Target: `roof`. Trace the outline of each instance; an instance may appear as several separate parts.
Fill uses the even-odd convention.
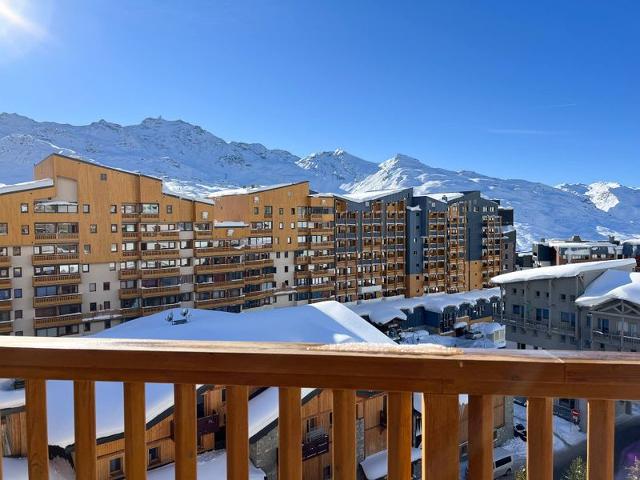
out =
[[[367,480],[377,480],[387,476],[388,470],[388,450],[383,450],[365,458],[360,464]],[[416,462],[422,458],[422,449],[413,447],[411,449],[411,463]]]
[[[479,300],[488,300],[494,297],[500,297],[500,291],[498,287],[487,289],[482,289],[450,294],[444,293],[435,293],[427,294],[417,297],[405,298],[404,296],[386,297],[370,300],[364,300],[357,304],[346,304],[351,310],[361,316],[367,316],[373,323],[384,325],[396,319],[403,320],[408,319],[405,311],[412,313],[416,307],[421,307],[428,311],[442,313],[446,307],[459,307],[464,304],[476,305]]]
[[[623,259],[619,260],[612,260],[592,262],[586,262],[535,268],[522,270],[496,276],[491,279],[492,283],[499,285],[520,282],[539,280],[575,277],[586,272],[613,269],[619,269],[629,271],[633,269],[636,265],[636,259]]]
[[[227,479],[227,457],[226,450],[215,450],[197,456],[197,474],[198,478],[223,479]],[[148,480],[174,480],[175,476],[175,462],[162,467],[148,471],[147,476]],[[267,477],[264,471],[255,467],[249,460],[249,475],[248,480],[263,480]]]
[[[39,162],[35,163],[38,165],[51,157],[60,157],[67,160],[74,161],[91,165],[111,170],[134,175],[141,176],[159,181],[163,181],[161,178],[146,174],[144,174],[138,171],[131,171],[115,167],[110,166],[91,160],[75,157],[70,156],[58,153],[52,153]]]
[[[344,194],[341,194],[340,197],[349,200],[356,202],[361,202],[374,200],[380,198],[405,191],[411,191],[411,188],[400,188],[396,189],[377,190]]]
[[[209,195],[210,198],[238,195],[243,195],[257,193],[277,189],[301,184],[309,182],[303,181],[301,182],[291,182],[264,186],[244,187],[225,189],[214,192]]]
[[[593,307],[607,302],[611,300],[621,300],[640,305],[640,273],[620,270],[607,270],[587,286],[584,293],[576,299],[576,304],[583,307]]]
[[[171,312],[175,318],[181,317],[181,309],[175,309],[129,321],[94,335],[99,338],[135,338],[189,340],[306,342],[328,344],[362,342],[395,344],[387,336],[343,305],[334,301],[302,306],[238,313],[190,309],[189,319],[185,324],[173,325],[165,320]],[[48,416],[49,444],[65,447],[74,443],[73,400],[73,383],[68,381],[47,381],[47,410],[57,414]],[[124,427],[122,382],[96,382],[97,439],[122,434]],[[277,395],[272,394],[275,389],[267,389],[250,401],[250,431],[252,436],[277,419]],[[174,406],[173,386],[168,384],[146,384],[146,422],[153,420]],[[24,406],[24,390],[11,390],[7,384],[0,384],[0,408],[14,408]],[[303,396],[308,395],[312,389],[304,389]]]
[[[424,196],[443,202],[453,201],[458,199],[464,196],[464,193],[456,192],[452,192],[450,193],[428,193]]]
[[[26,182],[23,182],[10,185],[0,185],[0,194],[4,194],[22,191],[34,190],[35,189],[50,187],[54,185],[53,179],[47,178],[43,179]]]

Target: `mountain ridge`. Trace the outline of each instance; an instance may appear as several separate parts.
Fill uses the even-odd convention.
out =
[[[640,189],[606,181],[589,184],[565,183],[554,187],[541,183],[518,179],[504,179],[466,170],[454,171],[428,165],[416,158],[399,153],[388,159],[377,163],[353,155],[343,149],[326,150],[300,157],[284,149],[270,149],[259,143],[226,141],[203,128],[185,121],[147,117],[138,124],[124,126],[103,119],[81,126],[51,122],[39,122],[18,114],[0,113],[0,167],[4,167],[0,176],[0,184],[31,180],[32,166],[47,155],[55,152],[78,157],[119,168],[138,171],[165,179],[168,187],[180,193],[191,195],[206,194],[223,188],[252,185],[262,185],[309,180],[314,190],[328,192],[356,192],[414,187],[417,193],[469,190],[480,190],[487,197],[500,199],[504,205],[514,207],[519,235],[519,247],[524,250],[531,241],[541,238],[566,238],[574,234],[589,238],[600,238],[609,234],[630,237],[640,234],[638,222],[633,219],[640,215]]]

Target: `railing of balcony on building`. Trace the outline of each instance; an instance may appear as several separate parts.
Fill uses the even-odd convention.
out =
[[[247,480],[249,463],[248,392],[251,385],[279,385],[279,479],[302,479],[302,458],[311,454],[309,445],[302,447],[301,387],[327,388],[333,390],[332,459],[333,479],[356,479],[356,390],[389,391],[387,410],[388,480],[405,480],[411,477],[413,392],[423,392],[422,441],[422,479],[458,480],[460,455],[458,434],[460,418],[458,394],[469,393],[468,433],[469,478],[476,480],[493,479],[493,395],[528,396],[527,479],[546,480],[553,477],[553,397],[588,399],[587,471],[589,480],[613,480],[615,399],[640,400],[640,358],[635,354],[573,351],[504,351],[441,349],[423,346],[320,345],[302,344],[170,341],[82,338],[7,337],[0,339],[0,377],[26,379],[26,414],[29,479],[48,480],[47,415],[55,415],[56,411],[47,412],[46,379],[74,381],[75,431],[75,466],[77,478],[96,479],[95,381],[124,381],[125,433],[125,473],[128,480],[146,479],[147,461],[144,382],[175,384],[174,430],[176,479],[197,479],[197,406],[196,383],[227,385],[227,479]]]

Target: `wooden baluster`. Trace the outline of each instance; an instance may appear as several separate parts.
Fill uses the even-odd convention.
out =
[[[227,480],[247,480],[249,472],[248,467],[249,458],[248,445],[248,387],[244,386],[227,386],[227,419],[226,423],[227,459]]]
[[[74,381],[74,415],[75,437],[75,470],[77,478],[91,480],[95,480],[97,476],[96,433],[95,383],[90,381]]]
[[[25,379],[26,416],[28,467],[29,479],[48,480],[49,476],[48,438],[47,427],[46,394],[46,381],[39,379]]]
[[[553,478],[553,424],[552,420],[553,412],[553,407],[552,398],[540,398],[534,397],[528,399],[527,406],[527,457],[526,464],[528,480],[547,480]]]
[[[387,433],[388,453],[388,480],[405,480],[411,478],[412,418],[412,398],[413,394],[410,392],[389,392],[388,399]]]
[[[197,441],[196,424],[197,420],[196,403],[196,389],[194,384],[176,384],[174,387],[174,398],[175,404],[174,421],[175,443],[175,478],[179,480],[188,480],[195,479],[197,475]]]
[[[302,429],[301,406],[301,389],[280,387],[279,390],[279,408],[278,431],[279,440],[278,461],[278,479],[283,480],[302,480]]]
[[[333,393],[333,440],[332,451],[333,480],[355,480],[356,476],[356,402],[355,391],[351,390],[341,390],[335,389]]]
[[[615,402],[611,400],[588,400],[588,442],[587,465],[588,480],[612,480],[614,473],[614,439],[615,417]]]
[[[124,383],[125,450],[125,463],[124,467],[127,480],[146,480],[147,462],[146,437],[145,383]]]
[[[493,437],[494,413],[493,396],[487,395],[469,395],[468,417],[469,479],[474,480],[493,480]]]
[[[422,430],[422,443],[423,447],[422,460],[422,480],[459,480],[459,442],[460,438],[459,425],[460,408],[458,395],[444,394],[432,394],[424,393],[423,397]]]

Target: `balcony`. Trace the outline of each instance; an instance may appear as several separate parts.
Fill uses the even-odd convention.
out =
[[[121,269],[118,273],[118,278],[121,280],[127,280],[136,279],[140,278],[141,274],[140,270],[134,269]]]
[[[637,354],[558,351],[435,350],[416,345],[372,350],[355,345],[333,346],[286,344],[132,340],[128,339],[1,337],[0,378],[25,378],[26,386],[28,463],[32,478],[47,478],[44,468],[48,457],[47,415],[55,415],[55,411],[46,412],[45,381],[51,379],[75,381],[75,404],[82,407],[82,414],[76,417],[75,467],[77,478],[96,478],[95,428],[90,428],[94,402],[94,381],[125,381],[124,410],[128,418],[124,432],[126,473],[128,478],[144,478],[146,465],[144,383],[175,383],[174,437],[176,445],[176,470],[181,478],[196,478],[197,447],[196,384],[213,382],[227,386],[226,437],[228,479],[248,478],[248,391],[258,378],[263,385],[280,386],[279,451],[280,478],[302,478],[301,386],[333,389],[333,471],[346,472],[341,478],[356,478],[356,390],[387,391],[388,472],[390,480],[411,478],[412,392],[424,392],[422,424],[422,479],[457,479],[459,475],[459,439],[460,419],[458,394],[469,394],[469,477],[482,480],[493,478],[493,395],[528,396],[527,471],[529,479],[553,479],[553,397],[589,398],[588,444],[587,449],[588,475],[591,479],[613,478],[615,399],[639,400],[640,359]]]
[[[10,321],[4,321],[0,322],[0,335],[7,334],[9,334],[13,332],[13,321],[8,320]]]
[[[195,304],[197,308],[215,308],[223,306],[227,306],[240,305],[244,303],[244,295],[239,295],[241,296],[228,297],[211,299],[207,300],[196,300]]]
[[[78,240],[80,234],[76,233],[35,233],[34,236],[36,242],[39,243],[43,242],[60,241]]]
[[[175,276],[180,274],[180,267],[170,267],[168,268],[144,269],[140,271],[142,278],[156,278],[170,276]]]
[[[158,287],[146,288],[142,288],[141,293],[142,297],[150,297],[172,295],[178,295],[180,292],[180,285],[175,285],[173,286]]]
[[[71,304],[77,304],[82,302],[82,294],[64,294],[62,295],[55,295],[43,297],[33,297],[33,307],[36,308],[53,306]]]
[[[200,292],[218,290],[232,288],[242,288],[244,285],[244,279],[239,279],[237,280],[219,281],[207,283],[198,283],[194,284],[194,292]]]
[[[146,240],[151,239],[179,239],[179,230],[171,230],[169,231],[153,231],[141,232],[141,238]]]
[[[142,307],[142,314],[144,315],[148,315],[166,310],[180,307],[180,303],[176,303],[172,304],[169,304],[153,306]]]
[[[179,256],[179,249],[157,249],[155,250],[143,250],[140,252],[143,258],[149,258],[168,257],[175,258]]]
[[[118,293],[120,299],[127,299],[136,298],[141,296],[141,289],[137,288],[121,288]]]
[[[82,278],[78,272],[73,274],[55,275],[50,275],[36,276],[32,277],[32,286],[51,285],[78,284],[79,284]]]
[[[238,263],[223,263],[225,264],[202,265],[198,265],[194,267],[195,274],[221,273],[227,272],[231,272],[244,270],[244,264]]]
[[[76,324],[82,322],[83,314],[81,313],[77,313],[75,314],[61,315],[49,317],[34,317],[34,329],[43,328],[58,327]]]
[[[80,258],[78,253],[65,253],[63,254],[34,254],[32,257],[32,264],[35,265],[62,263],[70,261],[76,261]]]

